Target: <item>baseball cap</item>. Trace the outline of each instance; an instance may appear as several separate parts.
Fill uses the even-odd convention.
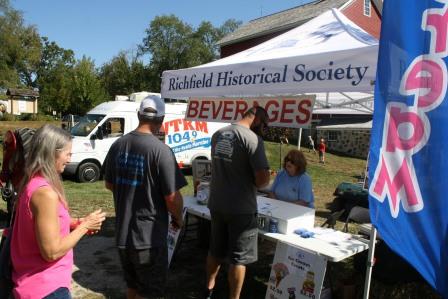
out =
[[[139,112],[142,115],[150,117],[161,117],[165,115],[165,105],[164,101],[160,96],[156,95],[149,95],[143,99],[140,105]],[[155,110],[157,111],[155,112],[145,112],[144,110],[148,108],[151,108]]]

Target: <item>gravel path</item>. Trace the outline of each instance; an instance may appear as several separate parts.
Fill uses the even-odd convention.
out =
[[[75,266],[73,271],[72,288],[72,297],[77,298],[124,298],[126,286],[123,279],[117,251],[113,237],[97,236],[83,238],[75,248]]]

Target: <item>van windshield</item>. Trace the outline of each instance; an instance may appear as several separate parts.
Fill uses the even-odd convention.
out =
[[[84,137],[90,134],[90,133],[98,124],[105,116],[106,115],[92,114],[87,114],[79,120],[79,121],[70,131],[72,136],[79,136]]]

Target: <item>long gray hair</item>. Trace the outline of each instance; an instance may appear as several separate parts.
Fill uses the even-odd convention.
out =
[[[31,141],[31,147],[28,153],[25,164],[24,176],[20,185],[19,192],[23,191],[26,185],[32,177],[38,174],[43,176],[58,194],[61,202],[67,207],[67,203],[65,199],[65,194],[60,176],[56,169],[56,159],[60,153],[71,141],[71,135],[66,131],[61,128],[47,124],[37,130]]]

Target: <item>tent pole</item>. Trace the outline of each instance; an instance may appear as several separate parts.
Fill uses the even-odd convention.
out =
[[[374,266],[374,257],[375,247],[377,232],[376,228],[372,225],[372,227],[370,233],[369,249],[367,263],[366,275],[364,288],[364,292],[363,299],[368,299],[369,297],[371,279],[373,264]]]
[[[301,143],[302,129],[302,128],[299,128],[298,138],[298,142],[297,147],[299,151],[301,147],[300,145]]]
[[[281,140],[280,143],[280,149],[279,164],[279,169],[283,168],[282,167],[282,144],[283,144]]]

